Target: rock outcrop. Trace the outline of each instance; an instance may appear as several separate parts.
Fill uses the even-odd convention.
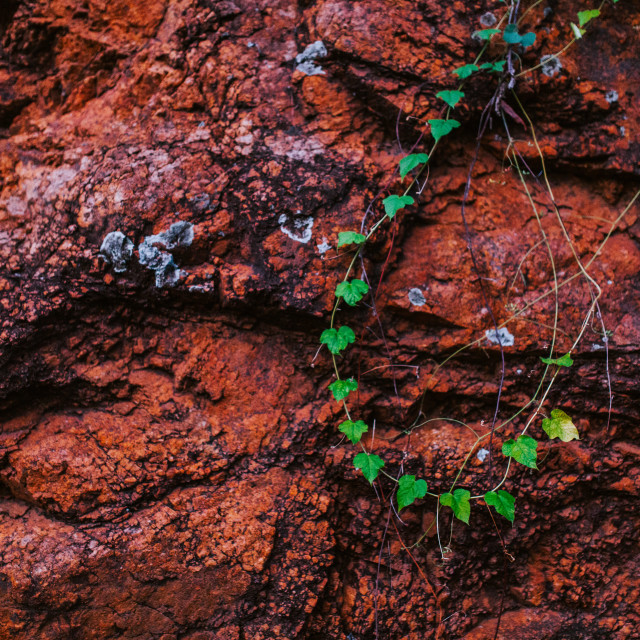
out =
[[[402,192],[396,163],[411,148],[428,151],[422,123],[440,114],[436,91],[457,86],[452,70],[473,60],[483,45],[470,36],[505,11],[502,3],[370,0],[5,0],[0,10],[0,403],[0,637],[21,640],[153,639],[214,640],[492,638],[500,615],[500,638],[617,640],[640,638],[639,491],[640,205],[629,208],[588,269],[603,294],[568,368],[561,371],[543,410],[559,406],[572,416],[582,439],[565,444],[545,439],[537,419],[530,432],[540,440],[538,472],[518,465],[507,483],[517,502],[514,527],[475,502],[469,527],[440,512],[440,545],[434,528],[435,500],[425,498],[397,515],[389,511],[390,480],[383,478],[375,491],[352,466],[353,448],[339,438],[340,408],[327,391],[334,369],[326,349],[317,352],[348,257],[337,251],[337,232],[367,227],[382,211],[379,195]],[[426,419],[451,417],[487,433],[500,389],[502,340],[505,362],[499,417],[506,420],[535,394],[552,337],[554,295],[552,268],[530,202],[507,158],[505,124],[496,113],[480,147],[465,210],[480,274],[473,267],[460,212],[480,118],[495,85],[487,74],[470,78],[457,116],[463,125],[437,146],[424,190],[366,248],[363,261],[376,301],[339,311],[358,336],[340,365],[361,383],[353,405],[376,431],[365,441],[396,474],[399,468],[426,479],[432,492],[446,492],[475,438],[458,423],[434,420],[404,436],[420,410]],[[607,3],[584,37],[553,63],[517,78],[516,93],[533,122],[560,215],[583,262],[592,259],[640,182],[640,14],[634,2]],[[566,45],[579,4],[561,0],[537,5],[524,19],[538,38],[521,56],[525,69]],[[558,354],[569,348],[584,321],[594,289],[579,275],[559,290]],[[552,247],[559,281],[580,273],[544,189],[529,175],[532,195]],[[481,494],[504,466],[499,449],[511,426],[493,441],[493,451],[474,452],[461,484]],[[538,151],[510,91],[501,112],[531,173],[541,172]],[[530,303],[532,307],[497,334],[490,313],[501,323]],[[479,342],[437,370],[435,365],[474,339]]]

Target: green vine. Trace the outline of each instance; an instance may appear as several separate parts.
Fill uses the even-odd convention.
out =
[[[589,273],[589,269],[624,216],[640,195],[640,190],[620,214],[593,255],[585,263],[581,260],[558,209],[534,126],[515,90],[518,79],[542,67],[543,63],[524,69],[522,57],[536,42],[536,33],[520,30],[525,18],[542,0],[535,1],[519,16],[520,0],[511,0],[495,27],[474,32],[473,37],[484,44],[473,62],[454,69],[452,73],[460,82],[455,89],[443,89],[434,95],[442,103],[443,117],[427,120],[432,141],[428,152],[410,153],[399,161],[399,176],[403,181],[409,176],[411,181],[401,194],[390,194],[382,200],[382,212],[368,230],[339,232],[338,247],[354,252],[341,280],[335,288],[335,299],[329,325],[319,340],[329,351],[335,375],[329,387],[335,401],[342,406],[345,418],[338,426],[339,432],[360,450],[353,456],[353,465],[372,485],[382,473],[393,483],[397,513],[420,500],[430,497],[436,500],[436,525],[440,542],[438,515],[442,507],[449,508],[457,519],[469,525],[472,502],[481,500],[512,524],[515,520],[516,504],[514,496],[505,489],[513,462],[531,469],[538,469],[538,441],[528,433],[541,416],[541,427],[548,437],[566,442],[579,438],[579,433],[570,416],[559,408],[552,408],[548,416],[542,413],[550,392],[562,370],[572,366],[574,353],[588,328],[599,318],[601,326],[597,330],[606,344],[607,334],[599,309],[602,289]],[[554,296],[553,324],[545,325],[553,331],[547,357],[540,358],[544,368],[536,390],[526,403],[504,421],[497,422],[500,393],[490,431],[479,434],[470,426],[456,419],[443,417],[426,419],[423,409],[425,395],[442,367],[468,349],[480,346],[486,338],[482,337],[462,346],[436,366],[425,386],[418,417],[403,433],[408,434],[432,422],[444,420],[466,427],[476,438],[461,463],[448,491],[440,493],[430,492],[427,480],[402,472],[402,464],[397,475],[389,473],[384,459],[366,448],[363,438],[370,430],[365,421],[353,415],[348,402],[352,393],[358,391],[358,380],[342,373],[339,364],[341,355],[357,341],[355,331],[345,324],[338,326],[337,318],[341,303],[354,307],[371,293],[369,284],[355,275],[355,267],[372,238],[405,209],[415,204],[415,199],[424,189],[428,180],[418,189],[422,177],[434,159],[439,142],[462,125],[451,115],[465,98],[464,86],[468,78],[483,72],[496,79],[494,95],[484,112],[498,117],[504,125],[507,139],[505,157],[521,185],[528,204],[535,216],[541,239],[525,254],[518,267],[518,272],[531,252],[542,245],[547,251],[553,279],[549,289],[521,308],[507,307],[514,311],[506,321],[499,323],[494,319],[493,333],[499,345],[503,363],[502,376],[504,381],[504,346],[500,331],[549,296]],[[503,440],[501,451],[506,460],[506,470],[487,492],[477,495],[457,486],[471,457],[480,445],[500,434],[525,412],[529,412],[524,425],[514,437]],[[558,355],[556,348],[559,333],[560,291],[579,278],[583,279],[589,291],[590,301],[583,320],[566,353]],[[565,242],[571,253],[577,272],[560,281],[553,252],[532,192],[534,184],[543,189]],[[506,115],[528,129],[542,169],[542,180],[534,179],[511,134]],[[559,57],[585,35],[587,26],[600,15],[607,1],[603,0],[596,9],[578,11],[577,23],[571,22],[572,39],[559,51],[543,58],[548,61]],[[503,56],[498,59],[484,61],[489,48],[499,41],[501,37]],[[507,95],[512,96],[518,108],[519,114],[504,101]],[[485,125],[481,124],[478,146],[486,127],[486,114]],[[413,546],[418,545],[428,532],[424,532]],[[475,159],[469,171],[469,185]]]

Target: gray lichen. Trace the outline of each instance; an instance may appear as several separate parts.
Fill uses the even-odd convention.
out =
[[[172,255],[168,251],[189,246],[193,243],[194,235],[193,225],[185,221],[180,221],[171,225],[167,231],[145,237],[144,241],[139,245],[138,250],[140,264],[147,267],[155,272],[155,282],[157,287],[174,286],[183,274],[176,264]],[[168,250],[164,251],[155,245],[159,245]]]
[[[297,70],[308,75],[317,75],[326,74],[320,66],[315,63],[316,58],[322,58],[328,55],[327,49],[322,41],[319,40],[307,46],[304,51],[296,56],[296,70]]]
[[[610,104],[618,101],[619,97],[619,95],[617,91],[612,89],[612,90],[607,91],[605,95],[605,100]]]
[[[543,55],[540,60],[541,68],[543,74],[549,77],[553,77],[561,71],[563,67],[561,62],[556,56],[552,55]]]
[[[495,344],[499,344],[504,347],[513,346],[515,341],[514,336],[510,333],[506,327],[504,327],[497,330],[493,329],[486,330],[485,333],[486,339]]]
[[[480,23],[483,27],[490,28],[494,26],[497,22],[496,16],[491,12],[485,12],[480,18]]]
[[[99,252],[106,262],[112,266],[115,272],[122,272],[126,271],[128,263],[132,256],[134,245],[121,231],[115,231],[107,234],[103,240]]]
[[[411,304],[415,306],[423,306],[426,304],[426,300],[422,292],[419,288],[411,288],[408,293],[408,298]]]

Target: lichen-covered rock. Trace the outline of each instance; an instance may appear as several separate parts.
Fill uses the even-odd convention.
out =
[[[538,152],[515,98],[506,91],[479,148],[466,203],[467,236],[460,212],[481,116],[495,85],[488,74],[471,77],[455,114],[463,125],[437,146],[421,193],[368,243],[352,277],[366,277],[376,297],[338,314],[358,336],[339,364],[360,383],[352,405],[371,428],[363,442],[397,471],[426,478],[431,492],[446,492],[478,433],[488,433],[500,389],[500,422],[522,408],[536,392],[552,340],[554,275],[559,279],[557,353],[566,353],[580,328],[584,338],[572,351],[575,365],[561,371],[542,411],[559,406],[574,418],[581,440],[560,444],[542,439],[539,420],[528,431],[540,439],[537,471],[518,466],[508,482],[517,504],[514,527],[475,502],[469,527],[454,519],[430,497],[396,514],[388,508],[392,483],[386,476],[374,490],[353,467],[353,449],[340,440],[341,408],[326,390],[335,373],[328,352],[317,348],[351,255],[336,245],[339,231],[366,231],[383,212],[380,198],[404,190],[396,166],[409,149],[429,152],[421,123],[442,116],[435,92],[458,87],[452,70],[472,61],[482,47],[471,33],[496,25],[505,5],[486,2],[159,0],[140,1],[12,0],[0,8],[0,478],[0,630],[15,640],[114,638],[208,640],[493,638],[500,618],[500,638],[632,640],[640,627],[638,419],[640,222],[637,202],[608,234],[633,195],[640,170],[639,9],[628,0],[607,4],[582,39],[559,59],[544,58],[564,47],[581,4],[570,0],[537,5],[524,19],[538,38],[521,56],[523,68],[544,65],[517,78],[516,93],[534,125],[555,201],[545,191]],[[472,454],[460,484],[482,494],[502,465],[502,432]],[[531,201],[505,156],[507,124],[528,173]],[[602,293],[597,311],[583,324],[595,288],[581,277],[564,231]],[[441,368],[437,365],[469,342],[474,345]],[[418,416],[424,423],[407,438],[404,431]],[[527,307],[508,327],[496,326]]]

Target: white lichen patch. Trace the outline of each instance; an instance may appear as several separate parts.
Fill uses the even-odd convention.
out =
[[[331,247],[326,237],[322,237],[322,242],[317,244],[317,248],[319,253],[322,255],[326,253]]]
[[[485,449],[486,448],[482,448],[480,449],[479,449],[476,455],[477,459],[481,462],[485,462],[484,461],[489,454],[489,450]]]
[[[106,262],[112,266],[115,272],[125,272],[133,252],[133,242],[126,237],[121,231],[115,231],[107,234],[103,240],[99,251],[100,255]]]
[[[557,56],[551,55],[543,55],[540,59],[541,69],[543,74],[549,77],[553,77],[561,71],[563,67],[561,62]]]
[[[176,265],[173,257],[169,251],[190,246],[194,238],[193,224],[185,221],[180,221],[171,225],[169,229],[158,234],[147,236],[138,248],[139,260],[140,264],[155,272],[155,283],[158,288],[175,285],[184,273]],[[161,246],[167,251],[159,249],[157,245]]]
[[[328,54],[327,49],[322,41],[319,40],[307,46],[304,51],[296,56],[296,70],[308,75],[320,75],[325,74],[324,70],[315,62],[317,58],[325,58]]]
[[[303,137],[296,137],[280,133],[273,137],[266,137],[264,141],[266,146],[277,156],[285,156],[291,160],[309,163],[314,162],[316,156],[321,155],[325,152],[325,145],[319,140],[313,136]]]
[[[414,287],[409,290],[408,294],[408,298],[411,304],[415,306],[423,306],[426,304],[426,300],[421,290],[421,289]]]
[[[312,237],[312,230],[314,222],[313,217],[296,217],[291,219],[285,214],[280,214],[278,221],[280,225],[280,230],[286,235],[293,240],[304,244],[308,243]]]
[[[485,331],[485,335],[488,341],[492,342],[492,343],[501,345],[504,347],[513,346],[515,341],[514,336],[510,333],[506,327],[504,327],[497,330],[491,329]]]
[[[493,27],[497,23],[497,19],[495,15],[491,12],[485,12],[480,18],[480,24],[484,27],[488,28]]]
[[[619,96],[618,92],[612,89],[612,90],[607,91],[605,95],[605,100],[610,104],[617,102],[619,98]]]

